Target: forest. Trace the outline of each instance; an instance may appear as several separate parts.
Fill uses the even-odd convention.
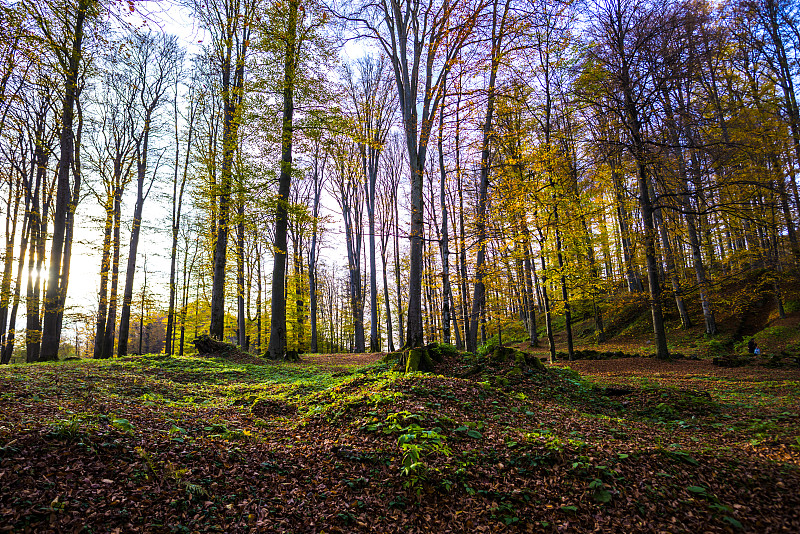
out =
[[[291,352],[374,352],[443,341],[472,352],[497,334],[546,345],[556,359],[554,336],[563,331],[571,358],[577,335],[599,342],[615,334],[615,320],[637,303],[649,306],[655,355],[670,358],[669,322],[676,318],[683,329],[700,324],[707,336],[717,336],[719,311],[747,307],[726,290],[745,286],[774,301],[782,318],[791,306],[792,278],[800,248],[797,235],[800,120],[794,82],[798,69],[798,6],[785,0],[727,2],[527,1],[321,3],[224,0],[160,5],[88,1],[11,2],[3,5],[1,101],[4,244],[0,313],[3,361],[54,361],[58,354],[106,358],[137,352],[149,327],[147,352],[193,352],[190,340],[204,333],[274,359]],[[81,288],[69,292],[72,262],[79,261]]]
[[[800,78],[800,2],[787,0],[0,0],[0,206],[4,243],[0,260],[0,532],[799,532],[800,499],[800,107],[793,81]]]

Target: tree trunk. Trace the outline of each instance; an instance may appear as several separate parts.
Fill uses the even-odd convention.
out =
[[[245,270],[244,247],[245,232],[244,221],[244,202],[243,193],[240,193],[240,197],[238,201],[237,213],[238,219],[236,227],[236,253],[237,275],[237,324],[238,344],[241,350],[247,350],[246,314],[247,314],[245,303]]]
[[[315,150],[313,177],[314,187],[314,196],[312,208],[312,228],[311,243],[308,258],[309,301],[310,324],[311,330],[310,353],[319,353],[318,314],[318,302],[316,270],[317,265],[317,252],[318,226],[321,192],[322,190],[319,163],[319,145],[317,144]]]
[[[100,281],[98,310],[96,320],[94,348],[93,357],[98,359],[103,357],[103,340],[105,336],[105,328],[108,310],[108,288],[112,243],[112,237],[114,226],[114,221],[115,209],[114,211],[115,199],[114,190],[112,190],[105,207],[106,215],[103,244],[100,269]]]
[[[283,358],[286,353],[287,344],[285,287],[288,225],[288,205],[291,183],[293,127],[294,101],[294,88],[297,59],[296,35],[298,20],[298,0],[289,0],[289,10],[288,29],[284,65],[283,108],[281,146],[281,162],[278,189],[278,199],[275,216],[275,232],[271,311],[271,321],[269,347],[269,357],[273,359]]]
[[[387,267],[386,247],[383,247],[381,252],[382,266],[383,289],[385,306],[385,314],[388,349],[389,352],[395,352],[395,348],[393,336],[393,330],[389,290],[388,286]]]
[[[653,211],[654,221],[659,230],[666,264],[667,275],[670,279],[672,286],[675,300],[681,323],[683,329],[691,328],[692,324],[683,297],[683,292],[675,263],[674,253],[670,242],[668,233],[660,206]],[[655,189],[651,181],[649,185],[652,199],[656,196]]]
[[[118,287],[120,252],[120,229],[121,207],[121,196],[122,192],[119,188],[115,191],[114,200],[114,227],[112,245],[111,287],[109,295],[109,303],[103,342],[102,352],[99,358],[110,358],[113,354],[115,334],[116,332],[116,315],[118,300]]]
[[[564,274],[564,262],[563,258],[561,234],[558,224],[558,210],[556,206],[554,210],[554,214],[556,242],[557,258],[559,266],[562,298],[564,303],[565,323],[567,342],[568,357],[571,362],[574,358],[573,335],[572,330],[572,317],[566,278]]]
[[[145,120],[141,151],[138,155],[137,168],[137,198],[134,210],[126,269],[126,277],[120,322],[117,353],[121,357],[127,355],[127,350],[134,280],[136,268],[137,253],[141,226],[143,206],[146,196],[144,189],[144,182],[146,178],[150,123],[149,112]]]
[[[170,290],[168,316],[166,332],[167,346],[166,354],[173,354],[173,342],[175,326],[175,317],[176,313],[175,306],[177,296],[176,277],[177,248],[182,208],[182,200],[189,168],[195,117],[195,108],[190,102],[190,107],[186,151],[181,182],[178,187],[179,138],[178,131],[177,88],[176,93],[174,110],[175,118],[175,142],[176,146],[175,167],[175,172],[173,186],[172,235],[172,240],[170,260],[170,273],[169,284]]]
[[[552,316],[550,307],[550,303],[546,286],[547,282],[546,271],[545,255],[540,250],[541,265],[543,274],[541,288],[545,311],[546,329],[550,358],[550,363],[553,363],[557,360],[552,322]]]
[[[397,304],[399,327],[398,331],[400,336],[399,342],[402,342],[402,337],[404,330],[404,320],[403,297],[401,289],[400,264],[401,264],[399,244],[399,236],[400,232],[399,223],[399,209],[397,200],[395,196],[393,204],[394,210],[394,215],[393,219],[394,225],[394,273],[396,288]]]
[[[643,292],[643,286],[638,273],[635,267],[632,252],[632,246],[629,227],[628,214],[624,202],[622,183],[616,164],[612,164],[611,174],[615,193],[617,208],[617,216],[626,274],[626,278],[630,292]]]
[[[477,229],[477,244],[478,248],[475,273],[476,279],[473,297],[469,333],[467,340],[467,351],[474,352],[477,348],[477,334],[478,324],[486,308],[484,283],[486,254],[486,223],[488,204],[488,195],[491,158],[490,145],[496,96],[495,87],[501,56],[501,45],[504,34],[505,12],[498,28],[498,17],[497,2],[495,2],[493,12],[491,40],[491,61],[488,85],[488,93],[485,120],[482,126],[482,136],[480,178],[476,225]],[[506,2],[506,12],[510,3]]]
[[[61,324],[60,320],[64,304],[62,294],[62,288],[66,283],[69,273],[63,270],[63,260],[66,251],[65,245],[71,249],[71,243],[65,240],[68,214],[71,202],[70,179],[75,152],[73,127],[83,46],[84,24],[87,12],[94,0],[77,0],[74,30],[68,55],[68,68],[65,74],[64,101],[61,114],[60,153],[57,176],[55,210],[53,222],[53,233],[50,256],[46,295],[44,305],[44,315],[40,361],[50,361],[57,360],[61,333]]]
[[[5,338],[0,346],[0,364],[4,365],[9,363],[13,354],[15,342],[17,312],[19,306],[21,289],[25,258],[31,227],[23,222],[20,246],[20,254],[18,261],[16,282],[11,309],[8,320],[8,326]]]
[[[440,178],[440,189],[439,193],[442,218],[440,245],[440,253],[442,265],[442,289],[443,293],[442,298],[442,342],[449,344],[451,336],[450,326],[451,318],[451,312],[450,303],[452,299],[452,292],[450,283],[449,266],[449,245],[448,211],[446,199],[445,188],[447,180],[447,176],[444,159],[443,144],[443,131],[444,99],[443,97],[439,120],[439,130],[437,142],[439,158]]]

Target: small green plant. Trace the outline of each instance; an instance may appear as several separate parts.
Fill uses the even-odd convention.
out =
[[[227,440],[245,440],[251,438],[251,432],[239,429],[228,429],[225,424],[215,423],[208,426],[204,427],[204,431],[209,432],[209,437]]]
[[[80,429],[84,420],[74,415],[67,419],[61,419],[52,424],[48,433],[48,436],[54,438],[69,441],[75,440],[80,432]]]
[[[404,484],[406,487],[415,489],[420,496],[423,484],[428,480],[430,468],[424,462],[425,457],[440,454],[448,456],[452,453],[451,449],[446,445],[444,436],[435,431],[427,431],[420,431],[403,434],[397,439],[402,451],[401,472],[403,476],[408,477],[408,481]]]
[[[590,482],[589,487],[593,492],[593,497],[596,502],[600,503],[605,504],[611,501],[612,497],[612,493],[605,487],[605,483],[601,480],[596,478]]]
[[[111,421],[111,425],[115,428],[124,432],[129,433],[133,431],[134,427],[129,420],[122,418],[118,418]]]
[[[519,522],[520,520],[512,504],[508,502],[502,502],[489,510],[493,518],[500,520],[507,526],[509,526]]]

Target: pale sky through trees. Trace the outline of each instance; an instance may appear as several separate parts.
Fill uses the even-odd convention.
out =
[[[95,199],[85,192],[78,209],[75,242],[73,250],[72,270],[74,274],[71,278],[66,305],[82,312],[90,312],[96,308],[100,254],[98,249],[103,211]],[[161,174],[163,179],[154,188],[152,199],[145,206],[143,218],[142,241],[139,247],[139,258],[147,254],[148,282],[148,293],[153,295],[159,303],[163,304],[168,293],[167,278],[169,271],[169,228],[171,183],[167,182],[172,171],[169,154],[165,154]],[[193,53],[197,54],[207,37],[197,25],[189,11],[172,0],[155,2],[136,2],[136,12],[127,14],[126,20],[137,27],[147,28],[178,36],[180,45],[186,49],[185,68],[189,66]],[[321,216],[330,222],[326,225],[328,238],[322,248],[320,259],[339,265],[342,270],[346,269],[346,257],[343,239],[344,232],[341,220],[341,212],[326,191]],[[364,45],[349,40],[341,50],[342,58],[357,58],[364,53]],[[134,192],[129,188],[123,201],[123,225],[130,227],[129,212],[134,200]],[[135,293],[141,290],[142,279],[137,273]],[[231,300],[225,305],[235,315],[235,301]],[[167,151],[174,150],[168,135],[166,138]],[[120,263],[125,261],[125,247]]]

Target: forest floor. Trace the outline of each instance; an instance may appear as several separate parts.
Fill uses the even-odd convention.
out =
[[[451,355],[433,373],[406,375],[391,372],[378,355],[305,355],[301,363],[272,363],[253,357],[169,357],[163,355],[11,366],[0,369],[0,531],[39,532],[800,532],[800,369],[769,369],[757,364],[724,370],[703,359],[660,362],[648,357],[585,361],[515,371],[511,363]]]

